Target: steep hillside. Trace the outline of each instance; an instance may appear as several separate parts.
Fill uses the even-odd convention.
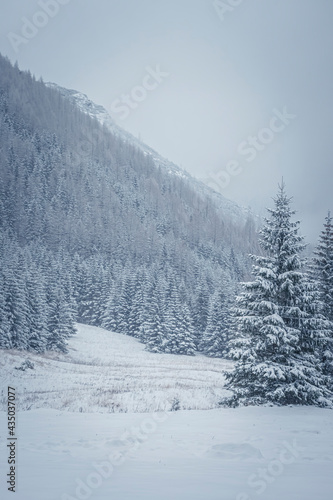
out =
[[[104,107],[96,104],[92,101],[84,94],[78,91],[58,86],[57,84],[48,82],[45,86],[57,90],[61,95],[74,104],[82,111],[86,114],[95,119],[101,124],[106,126],[112,133],[124,141],[134,145],[152,159],[156,167],[162,167],[164,171],[176,176],[178,176],[189,181],[193,190],[198,192],[203,196],[209,196],[214,202],[217,208],[220,209],[222,214],[231,218],[241,226],[244,224],[244,220],[249,214],[247,209],[241,207],[234,202],[226,198],[220,193],[214,191],[206,185],[193,177],[187,172],[176,165],[172,162],[164,158],[154,150],[124,129],[118,125]]]
[[[253,221],[232,203],[217,195],[212,197],[208,189],[112,124],[99,122],[104,112],[83,100],[63,98],[64,90],[47,86],[0,56],[0,165],[2,182],[0,187],[1,269],[0,281],[5,283],[0,295],[0,307],[3,311],[1,346],[42,350],[49,349],[65,349],[66,339],[73,334],[75,319],[134,336],[149,344],[152,350],[191,354],[199,348],[207,324],[211,299],[215,293],[223,298],[224,306],[230,301],[236,285],[248,272],[247,253],[256,247],[256,235]],[[87,107],[94,111],[87,115]]]

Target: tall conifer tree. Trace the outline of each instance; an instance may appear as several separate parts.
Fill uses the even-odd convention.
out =
[[[299,222],[292,222],[291,218],[295,212],[291,210],[289,199],[282,184],[274,201],[276,206],[269,210],[270,218],[266,219],[262,230],[260,243],[263,251],[263,256],[253,256],[254,264],[253,269],[254,281],[243,285],[243,292],[238,298],[238,306],[236,311],[238,326],[238,334],[231,354],[237,362],[233,370],[226,374],[228,388],[234,390],[234,395],[228,404],[261,404],[270,402],[281,405],[292,404],[311,404],[321,406],[329,405],[330,394],[325,385],[325,379],[320,371],[319,351],[327,336],[327,322],[320,312],[320,304],[316,292],[303,268],[304,263],[300,255],[305,246],[299,232]]]

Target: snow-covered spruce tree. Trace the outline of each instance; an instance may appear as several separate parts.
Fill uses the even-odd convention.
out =
[[[322,313],[331,323],[329,339],[325,343],[322,350],[322,355],[323,371],[330,379],[331,387],[333,384],[333,231],[332,218],[329,211],[325,220],[324,229],[321,233],[318,245],[314,253],[315,255],[311,267],[311,271],[313,282],[316,286],[318,291],[320,301],[322,305]]]
[[[151,290],[150,299],[147,305],[147,314],[144,322],[140,327],[141,337],[142,341],[146,344],[146,348],[148,351],[157,353],[163,351],[164,331],[162,320],[162,314],[160,305],[158,297],[155,290]]]
[[[133,288],[133,294],[131,307],[128,318],[128,334],[145,342],[143,332],[141,328],[143,324],[149,315],[147,308],[149,305],[153,288],[150,283],[151,280],[148,278],[146,269],[139,269],[136,273]]]
[[[35,265],[30,264],[30,266],[26,284],[27,290],[27,299],[29,323],[29,339],[28,341],[29,349],[39,352],[43,352],[46,347],[46,340],[48,333],[47,326],[48,328],[48,315],[49,311],[46,299],[45,282],[44,277],[39,271]]]
[[[84,288],[84,293],[82,299],[83,312],[82,313],[82,321],[87,324],[98,326],[99,322],[99,318],[98,315],[100,306],[103,302],[102,301],[102,297],[103,271],[101,267],[98,263],[93,261],[91,258],[87,267],[88,274],[87,272],[85,287]]]
[[[112,331],[117,331],[117,310],[118,312],[117,291],[115,285],[113,285],[109,292],[109,293],[101,320],[101,326],[106,329]]]
[[[299,222],[292,222],[291,217],[295,213],[290,207],[290,202],[282,185],[275,200],[275,207],[269,210],[270,218],[265,220],[265,224],[261,232],[260,243],[264,256],[253,256],[254,263],[253,272],[255,278],[253,282],[243,284],[243,291],[239,297],[236,312],[238,328],[238,334],[231,352],[233,358],[237,361],[233,370],[226,374],[228,388],[234,391],[234,396],[227,401],[229,405],[243,405],[272,403],[280,405],[297,404],[324,406],[331,404],[330,399],[331,395],[325,384],[325,378],[320,370],[319,350],[327,335],[327,322],[320,312],[320,305],[315,291],[311,284],[308,276],[303,270],[304,263],[300,255],[305,246],[302,237],[298,234]]]
[[[191,316],[189,308],[186,304],[183,304],[181,310],[181,341],[179,345],[179,354],[194,355],[196,350],[196,346],[195,339],[196,339],[195,330]]]
[[[10,336],[10,323],[7,316],[6,304],[5,287],[5,281],[3,276],[0,271],[0,349],[8,349],[12,347]]]
[[[117,316],[117,332],[129,335],[129,318],[132,306],[136,291],[136,286],[135,277],[130,270],[124,274],[122,286],[118,301]]]
[[[25,275],[17,263],[17,269],[20,269],[20,272],[15,272],[14,266],[5,270],[5,287],[4,287],[6,298],[6,317],[9,324],[9,333],[11,345],[13,348],[26,350],[29,349],[29,313],[26,288],[25,283]]]
[[[72,263],[72,276],[74,288],[73,291],[75,303],[77,304],[77,314],[76,319],[79,323],[85,321],[84,314],[85,308],[84,299],[86,291],[86,287],[88,272],[88,267],[81,257],[76,253],[73,258]]]
[[[314,253],[315,255],[312,267],[314,277],[318,282],[319,289],[324,307],[324,314],[328,320],[333,321],[333,227],[331,215],[329,211],[325,220],[324,229],[321,233],[317,247]]]
[[[230,298],[222,288],[214,293],[210,301],[207,326],[201,341],[200,347],[200,351],[204,353],[205,355],[213,357],[221,357],[225,355],[229,338],[231,325],[230,316]]]
[[[76,333],[72,309],[70,304],[66,298],[66,296],[63,282],[60,275],[60,269],[57,269],[54,264],[48,276],[48,283],[46,289],[47,293],[48,315],[48,326],[47,324],[48,334],[46,340],[46,350],[55,350],[67,353],[67,339]]]
[[[49,307],[50,311],[48,325],[48,330],[49,332],[46,341],[46,350],[54,350],[61,351],[65,353],[67,352],[67,340],[72,334],[74,328],[73,325],[73,320],[70,309],[66,301],[64,292],[62,288],[60,287],[54,289],[50,298]]]
[[[195,351],[194,333],[194,329],[191,321],[189,309],[186,305],[181,303],[175,281],[170,286],[170,293],[166,310],[164,314],[165,323],[166,339],[164,343],[164,348],[165,352],[175,354],[193,355]]]
[[[193,323],[195,334],[194,340],[198,348],[202,338],[207,326],[209,305],[209,299],[210,297],[209,290],[205,283],[201,282],[200,281],[195,299],[193,315]]]

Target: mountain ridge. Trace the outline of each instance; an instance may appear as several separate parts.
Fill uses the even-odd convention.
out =
[[[160,166],[172,175],[176,175],[190,181],[196,188],[200,192],[206,196],[210,196],[218,208],[226,211],[234,220],[238,220],[242,217],[250,215],[255,217],[253,213],[247,208],[239,205],[211,188],[171,161],[163,157],[156,151],[119,125],[115,121],[107,110],[103,106],[92,101],[86,94],[74,89],[68,89],[52,82],[45,82],[46,86],[58,91],[66,99],[73,103],[83,112],[98,121],[101,125],[105,125],[111,132],[121,138],[122,140],[127,141],[139,148],[145,154],[149,155],[157,167]]]

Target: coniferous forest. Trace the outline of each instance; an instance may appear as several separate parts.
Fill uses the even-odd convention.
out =
[[[62,97],[60,93],[0,57],[0,161],[1,175],[0,200],[1,248],[0,347],[42,351],[52,349],[66,351],[66,339],[75,333],[75,321],[99,326],[136,337],[145,343],[150,351],[192,354],[198,349],[220,355],[227,347],[222,341],[213,348],[206,344],[212,339],[212,319],[208,313],[222,315],[237,287],[239,280],[247,277],[249,266],[247,254],[257,247],[255,223],[249,214],[237,219],[224,209],[222,195],[218,202],[198,189],[190,177],[168,172],[137,147],[115,135]]]
[[[333,236],[332,216],[328,213],[313,259],[308,262],[303,256],[306,247],[283,182],[259,233],[256,220],[245,210],[240,209],[237,216],[229,210],[227,200],[206,188],[180,170],[168,170],[133,141],[111,131],[62,95],[55,86],[47,86],[0,56],[0,344],[1,349],[19,349],[41,352],[52,350],[67,352],[67,339],[75,334],[75,322],[81,322],[135,337],[151,352],[193,355],[197,352],[214,357],[228,357],[235,360],[234,369],[226,374],[228,386],[234,393],[225,403],[234,406],[241,404],[308,404],[330,406],[332,399],[333,347]]]

